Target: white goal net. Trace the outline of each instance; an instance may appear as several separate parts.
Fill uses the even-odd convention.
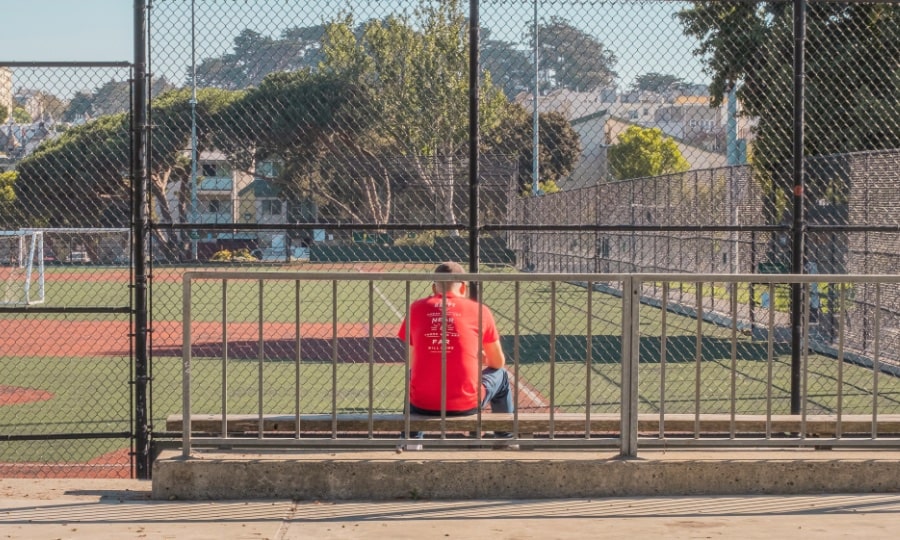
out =
[[[43,233],[39,231],[0,231],[0,305],[26,305],[43,303],[45,295],[44,250]]]

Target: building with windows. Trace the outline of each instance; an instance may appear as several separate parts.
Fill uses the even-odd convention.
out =
[[[5,123],[11,117],[13,105],[12,78],[12,72],[9,68],[0,66],[0,107],[4,108],[7,114],[3,117],[0,117],[0,123]]]
[[[253,224],[276,225],[303,222],[316,222],[317,210],[313,201],[304,200],[292,205],[283,198],[275,179],[278,173],[278,162],[264,161],[257,163],[253,173],[232,168],[224,153],[215,150],[201,152],[197,161],[197,180],[196,189],[180,183],[171,186],[166,194],[173,221],[197,225],[190,239],[196,246],[196,256],[204,260],[223,249],[234,250],[245,249],[265,260],[285,260],[290,252],[290,258],[301,258],[299,247],[305,248],[312,242],[313,231],[289,235],[284,229],[251,231],[241,230],[203,229],[204,224]],[[180,197],[185,197],[187,204],[183,207],[186,214],[181,216]]]
[[[685,96],[677,99],[672,103],[661,106],[656,110],[653,125],[660,128],[665,134],[710,151],[723,151],[725,142],[724,107],[711,107],[707,96]]]

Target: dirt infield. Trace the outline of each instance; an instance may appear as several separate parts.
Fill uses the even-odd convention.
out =
[[[23,357],[82,358],[101,356],[126,356],[130,354],[130,329],[128,321],[81,321],[35,320],[29,319],[14,322],[15,332],[0,332],[0,349],[5,357]],[[181,356],[183,324],[176,321],[158,321],[152,323],[152,353],[157,356]],[[209,347],[221,346],[221,323],[210,322],[192,324],[192,340],[195,344],[195,355],[215,353]],[[259,325],[255,323],[234,323],[228,325],[229,342],[234,345],[233,355],[243,349],[241,343],[256,344],[259,339]],[[264,337],[267,343],[271,342],[276,351],[283,350],[276,344],[294,340],[295,328],[294,323],[266,323],[264,327]],[[301,327],[301,335],[311,347],[316,342],[330,340],[334,329],[330,323],[304,323]],[[339,324],[336,329],[341,339],[364,340],[369,336],[370,328],[365,324]],[[397,324],[376,324],[370,329],[375,339],[396,341]],[[41,340],[23,339],[18,336],[41,336]],[[397,362],[403,358],[399,354]]]
[[[8,325],[16,331],[0,332],[0,349],[5,357],[39,357],[72,358],[129,353],[129,323],[125,321],[71,321],[26,319],[13,322],[0,320],[0,329],[4,325]],[[40,339],[33,338],[40,335]]]
[[[0,406],[22,404],[49,400],[53,398],[53,394],[39,389],[27,388],[4,385],[0,385]]]
[[[124,479],[131,478],[132,472],[129,448],[124,448],[103,455],[85,463],[39,463],[33,462],[11,463],[0,463],[0,478],[106,478]]]

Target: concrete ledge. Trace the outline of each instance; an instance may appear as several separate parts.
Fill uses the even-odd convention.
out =
[[[166,452],[153,464],[152,497],[159,500],[281,499],[314,500],[483,499],[523,499],[668,495],[788,494],[900,492],[900,453],[893,451],[826,451],[804,450],[715,451],[643,451],[640,459],[623,460],[610,453],[577,451],[533,452],[495,451],[428,451],[399,454],[384,449],[359,452],[231,453],[196,452],[191,459],[183,459],[178,452]]]

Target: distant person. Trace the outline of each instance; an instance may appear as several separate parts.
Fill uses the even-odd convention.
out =
[[[819,319],[819,314],[821,307],[821,301],[817,282],[812,282],[809,286],[809,298],[810,302],[809,323],[817,323]],[[818,270],[817,263],[814,261],[807,261],[805,270],[807,274],[817,274]]]
[[[441,377],[443,317],[442,308],[446,295],[446,416],[471,415],[490,404],[492,413],[510,413],[514,411],[513,397],[510,388],[508,372],[504,369],[505,359],[493,316],[489,308],[476,301],[466,297],[467,284],[463,281],[444,281],[432,283],[433,295],[414,301],[409,309],[410,399],[410,412],[414,414],[441,416]],[[454,262],[445,262],[436,267],[435,274],[464,274],[463,266]],[[481,312],[483,364],[479,364],[479,307]],[[405,318],[397,336],[407,342]],[[508,432],[495,432],[496,438],[510,438]],[[411,438],[422,438],[422,432],[412,433]],[[479,405],[479,386],[482,398]]]

